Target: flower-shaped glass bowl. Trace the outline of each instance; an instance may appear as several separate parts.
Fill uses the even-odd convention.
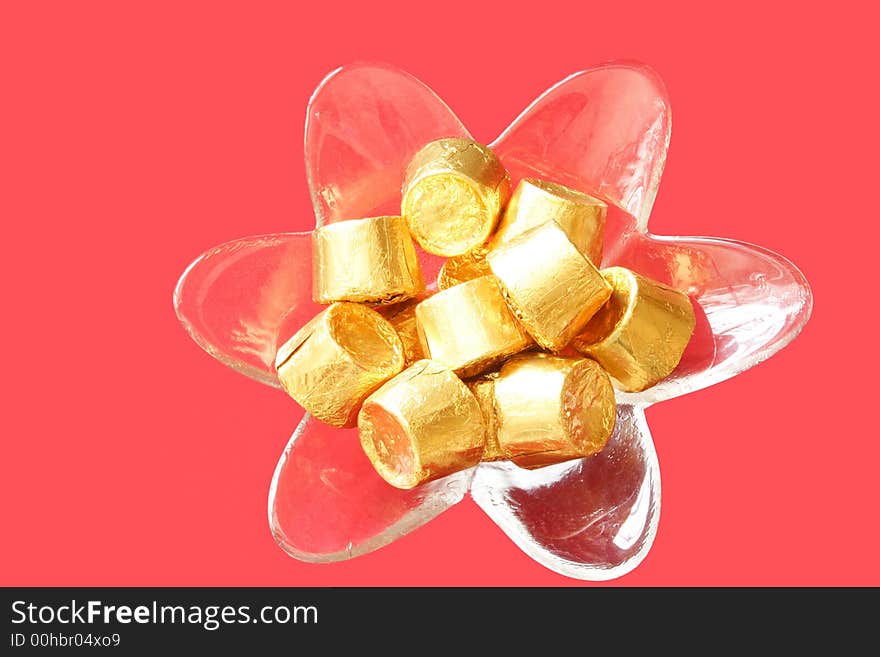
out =
[[[275,538],[286,552],[306,561],[325,562],[349,558],[374,550],[413,530],[471,493],[474,500],[526,553],[553,570],[576,578],[598,580],[619,576],[635,567],[649,550],[658,523],[660,503],[659,467],[643,412],[647,406],[724,380],[771,356],[796,336],[811,314],[811,289],[798,269],[778,254],[745,243],[706,237],[658,237],[647,232],[648,218],[659,184],[671,132],[670,106],[663,83],[649,67],[630,63],[613,63],[578,72],[542,94],[491,144],[516,181],[527,175],[559,182],[603,198],[610,205],[602,266],[622,265],[691,294],[697,314],[696,331],[677,370],[661,383],[639,394],[619,393],[617,427],[607,447],[597,456],[530,471],[502,462],[488,463],[408,491],[391,488],[375,472],[361,450],[355,430],[333,429],[305,416],[282,454],[270,487],[269,520]],[[322,82],[308,105],[305,140],[306,166],[317,225],[353,218],[398,213],[404,168],[413,154],[429,140],[470,134],[447,106],[424,83],[389,65],[359,64],[337,69]],[[210,249],[188,267],[176,288],[174,300],[178,316],[194,340],[222,363],[267,385],[279,386],[272,364],[277,347],[321,308],[311,301],[311,234],[281,233],[241,239]],[[419,252],[426,280],[434,280],[443,260]]]

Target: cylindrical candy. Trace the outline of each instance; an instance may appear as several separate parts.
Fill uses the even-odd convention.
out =
[[[405,218],[398,216],[382,216],[363,219],[342,221],[316,228],[313,234],[314,300],[319,303],[331,303],[337,301],[349,301],[371,303],[394,303],[414,296],[426,289]]]
[[[496,231],[487,246],[488,250],[500,246],[526,231],[550,220],[557,222],[577,249],[597,267],[601,264],[607,207],[604,202],[589,195],[556,183],[532,178],[521,179],[499,221]]]
[[[285,391],[316,418],[337,427],[354,426],[358,410],[365,398],[404,367],[403,345],[393,327],[377,312],[359,304],[340,302],[331,305],[317,315],[304,326],[278,350],[275,363],[279,379]]]
[[[460,255],[480,246],[488,239],[510,194],[509,176],[497,156],[487,147],[468,139],[446,138],[431,142],[418,151],[407,168],[403,189],[402,212],[409,224],[412,235],[425,251],[445,257]]]
[[[578,334],[593,315],[608,300],[612,289],[599,272],[573,244],[559,225],[551,221],[531,229],[490,252],[487,257],[491,270],[500,282],[507,300],[522,324],[540,346],[551,351],[560,351]]]
[[[530,178],[525,178],[518,184],[500,218],[495,232],[485,245],[463,255],[450,258],[443,265],[438,276],[438,286],[441,290],[492,272],[485,258],[488,251],[501,246],[526,231],[548,221],[556,221],[577,249],[597,266],[601,263],[607,207],[604,202],[586,194],[553,182]]]
[[[462,255],[447,259],[442,266],[438,275],[437,283],[439,290],[444,290],[458,284],[491,274],[491,271],[485,259],[485,254],[473,251]]]
[[[416,307],[427,296],[422,295],[397,304],[382,306],[376,310],[390,323],[397,332],[403,344],[405,363],[408,366],[427,357],[421,342],[417,328],[416,313]]]
[[[534,468],[570,459],[592,455],[604,447],[613,431],[616,417],[616,406],[614,392],[610,379],[599,364],[592,360],[583,358],[567,358],[538,353],[520,355],[505,363],[494,382],[494,405],[496,420],[497,441],[503,454],[522,467]]]
[[[618,382],[621,389],[630,392],[640,391],[654,385],[667,376],[676,368],[695,328],[695,316],[689,297],[683,293],[621,267],[610,267],[601,272],[613,289],[610,300],[590,321],[573,343],[577,350],[597,360]]]
[[[497,374],[491,374],[468,382],[467,384],[480,406],[486,431],[484,449],[481,461],[507,460],[506,456],[498,443],[496,413],[494,403],[494,384]]]
[[[504,358],[524,350],[533,343],[522,329],[506,303],[494,276],[484,276],[438,292],[420,303],[416,308],[417,325],[425,352],[428,357],[445,365],[463,377],[470,377],[484,371]]]
[[[366,399],[358,417],[359,436],[363,449],[379,474],[390,484],[398,488],[409,489],[426,482],[474,466],[479,462],[483,449],[485,430],[479,405],[471,392],[451,370],[432,360],[421,360],[394,377]]]

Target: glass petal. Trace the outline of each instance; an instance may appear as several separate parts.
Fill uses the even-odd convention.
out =
[[[733,376],[772,356],[798,335],[812,312],[812,294],[805,277],[793,264],[778,254],[746,243],[714,238],[667,238],[637,233],[630,236],[618,250],[611,264],[624,266],[689,293],[697,315],[696,330],[677,369],[665,380],[641,393],[618,395],[621,402],[647,404],[671,398],[709,386]]]
[[[428,142],[441,137],[469,136],[460,121],[435,93],[414,77],[390,65],[378,64],[356,64],[338,69],[325,78],[312,97],[307,114],[305,145],[306,168],[318,225],[342,220],[400,212],[401,189],[405,168],[414,153]]]
[[[406,166],[414,154],[428,142],[443,137],[469,137],[469,133],[445,103],[422,82],[405,72],[387,64],[355,64],[337,69],[324,79],[313,95],[308,106],[305,135],[305,162],[317,225],[348,219],[400,213],[401,189]],[[433,288],[443,259],[416,248],[426,282]]]
[[[636,567],[650,549],[657,527],[660,505],[660,480],[657,459],[642,408],[619,404],[615,431],[606,447],[596,456],[533,470],[524,470],[508,462],[486,463],[479,466],[472,482],[471,495],[476,502],[508,535],[523,551],[543,565],[566,576],[586,580],[605,580],[621,576]]]
[[[298,559],[315,562],[324,562],[344,560],[375,550],[419,527],[462,499],[467,491],[473,473],[472,469],[405,491],[390,486],[377,474],[364,454],[355,429],[335,429],[319,422],[306,415],[292,436],[276,468],[269,495],[269,522],[275,539],[284,550]]]
[[[671,112],[665,86],[657,74],[642,64],[614,63],[600,66],[573,74],[548,90],[531,104],[492,145],[499,154],[515,179],[528,175],[548,179],[596,194],[637,218],[640,229],[644,230],[657,190],[665,161],[671,130]]]
[[[174,304],[178,317],[193,339],[210,354],[228,366],[265,384],[279,386],[272,364],[278,345],[319,311],[320,307],[311,300],[311,233],[288,233],[244,238],[212,248],[193,262],[180,278],[174,293]]]

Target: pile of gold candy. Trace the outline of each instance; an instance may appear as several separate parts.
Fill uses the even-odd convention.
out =
[[[639,391],[655,384],[675,370],[695,326],[693,309],[687,295],[618,266],[599,271],[607,207],[602,201],[559,184],[524,178],[512,193],[508,174],[492,150],[471,140],[449,138],[430,142],[417,153],[406,170],[401,215],[349,220],[321,227],[314,231],[314,299],[328,306],[279,348],[275,364],[282,387],[314,417],[336,427],[358,426],[362,447],[382,478],[404,490],[488,460],[509,459],[521,467],[534,468],[595,454],[605,446],[615,427],[616,405],[611,376],[622,391]],[[439,274],[437,292],[427,292],[412,239],[426,251],[448,258]]]

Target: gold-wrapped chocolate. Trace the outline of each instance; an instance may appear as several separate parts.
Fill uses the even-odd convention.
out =
[[[489,238],[510,195],[509,176],[497,156],[487,147],[469,139],[443,138],[429,143],[416,153],[407,168],[403,187],[402,212],[409,224],[412,235],[425,251],[445,257],[461,255],[482,245]]]
[[[421,360],[394,377],[366,399],[358,417],[359,434],[362,447],[377,471],[388,483],[398,488],[409,489],[421,484],[476,465],[482,456],[485,430],[479,405],[471,392],[451,370],[432,360]]]
[[[616,414],[614,391],[609,377],[597,362],[584,358],[567,358],[538,353],[516,356],[504,364],[494,382],[494,404],[497,441],[503,454],[521,467],[534,468],[595,454],[605,446],[614,429]]]
[[[405,218],[398,216],[382,216],[337,222],[317,228],[313,234],[313,299],[319,303],[331,303],[337,301],[349,301],[381,304],[398,302],[417,295],[426,288]]]
[[[610,300],[590,321],[573,343],[577,350],[597,360],[617,381],[622,391],[633,392],[644,390],[668,376],[677,366],[695,328],[695,315],[689,297],[683,293],[621,267],[612,267],[601,271],[613,290]]]
[[[551,351],[560,351],[578,334],[593,315],[608,299],[611,293],[611,287],[585,256],[579,252],[559,225],[551,221],[524,232],[503,245],[489,252],[487,259],[492,272],[499,280],[507,300],[524,327],[540,346]]]
[[[497,374],[492,374],[470,381],[466,384],[473,394],[480,407],[486,431],[484,449],[481,461],[488,461],[507,460],[506,456],[498,443],[496,413],[494,403],[494,384]]]
[[[475,279],[438,292],[416,306],[417,327],[426,355],[455,371],[459,376],[468,377],[482,372],[506,357],[526,349],[532,342],[510,310],[494,277],[490,275]]]
[[[607,206],[604,202],[589,195],[556,183],[532,178],[525,178],[520,181],[513,193],[500,219],[495,233],[487,246],[488,249],[499,247],[524,232],[548,221],[556,221],[577,249],[598,267],[601,262]]]
[[[403,344],[405,363],[408,366],[419,360],[425,359],[427,356],[422,345],[417,326],[416,313],[416,306],[428,296],[420,295],[420,296],[400,303],[377,308],[378,312],[392,325],[397,332]]]
[[[386,381],[401,371],[404,366],[403,345],[394,328],[376,311],[356,303],[340,302],[331,305],[318,314],[281,346],[277,353],[275,364],[279,379],[285,391],[317,419],[337,427],[354,426],[358,411],[364,399]]]
[[[437,283],[440,290],[444,290],[464,282],[490,274],[491,271],[485,259],[485,255],[477,251],[473,251],[462,255],[447,259],[442,266],[438,275]]]
[[[601,262],[607,206],[604,202],[586,194],[553,182],[527,178],[519,182],[502,214],[495,232],[485,245],[463,255],[450,258],[443,265],[438,276],[438,288],[443,289],[491,273],[486,257],[488,251],[503,245],[522,233],[548,221],[556,221],[577,249],[586,256],[596,267]]]

